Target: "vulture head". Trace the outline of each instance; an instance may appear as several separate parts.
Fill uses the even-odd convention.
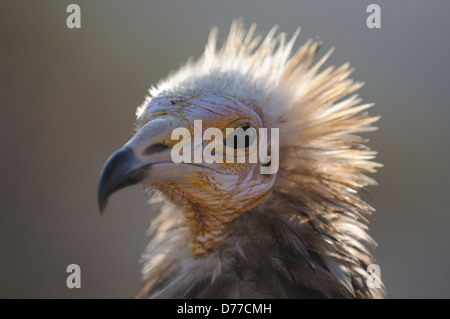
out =
[[[265,37],[254,35],[255,24],[248,30],[238,21],[233,23],[228,38],[219,50],[216,43],[217,29],[213,29],[203,55],[198,61],[190,61],[176,72],[150,89],[150,94],[137,110],[137,129],[134,137],[108,159],[101,174],[98,192],[100,212],[104,211],[108,197],[115,191],[132,184],[142,184],[159,212],[149,230],[150,242],[142,257],[144,282],[139,296],[155,298],[376,298],[385,296],[384,287],[379,279],[375,288],[367,283],[374,278],[366,271],[369,266],[376,263],[367,247],[375,244],[368,235],[365,216],[374,210],[358,196],[358,191],[376,183],[365,173],[373,173],[380,164],[371,161],[376,155],[363,144],[368,141],[355,134],[374,130],[372,124],[378,117],[368,117],[366,110],[372,104],[363,104],[354,92],[363,85],[348,78],[352,72],[348,64],[320,70],[332,51],[316,59],[321,43],[310,39],[296,51],[294,45],[299,30],[289,40],[274,27]],[[251,154],[258,154],[257,159],[250,160]],[[174,160],[174,154],[185,160]]]

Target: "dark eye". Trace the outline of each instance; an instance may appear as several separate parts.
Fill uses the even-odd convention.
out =
[[[256,129],[247,124],[234,130],[234,132],[228,135],[224,141],[225,146],[232,148],[235,150],[242,149],[247,149],[256,141],[257,135]]]

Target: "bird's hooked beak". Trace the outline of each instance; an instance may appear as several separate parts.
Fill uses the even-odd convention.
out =
[[[171,158],[170,151],[174,143],[171,139],[171,132],[173,128],[180,124],[172,118],[160,118],[152,121],[142,127],[131,140],[126,143],[123,147],[112,154],[105,164],[102,170],[98,187],[98,204],[100,212],[102,215],[106,207],[109,196],[116,191],[128,186],[136,184],[148,184],[154,182],[175,182],[179,179],[181,167],[176,167]],[[180,176],[186,175],[186,167],[184,173]]]
[[[143,179],[145,171],[139,168],[139,166],[132,151],[126,146],[112,154],[105,164],[101,173],[98,189],[98,203],[100,212],[102,215],[106,206],[108,197],[116,191],[127,186],[139,183]]]

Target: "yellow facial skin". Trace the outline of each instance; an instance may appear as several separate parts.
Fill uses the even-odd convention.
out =
[[[202,133],[209,128],[219,128],[226,138],[226,128],[237,128],[247,124],[257,130],[263,125],[258,114],[231,97],[210,95],[204,96],[165,96],[153,97],[145,106],[138,111],[138,132],[126,145],[135,155],[140,165],[149,167],[147,177],[141,183],[152,186],[164,193],[166,197],[181,204],[184,208],[193,239],[190,245],[192,254],[194,257],[206,252],[222,241],[227,231],[227,225],[237,217],[258,205],[269,196],[276,175],[260,175],[260,163],[235,163],[206,163],[176,164],[171,161],[170,150],[179,141],[170,139],[173,128],[182,127],[189,129],[193,140],[194,134],[194,120],[202,120]],[[148,153],[149,145],[162,144],[168,146],[166,151]],[[203,148],[207,144],[211,141],[203,141]]]

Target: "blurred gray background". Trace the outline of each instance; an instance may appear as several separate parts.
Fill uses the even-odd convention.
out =
[[[379,152],[378,160],[386,166],[374,176],[381,185],[370,189],[376,195],[367,199],[378,210],[371,218],[370,232],[380,245],[375,251],[390,298],[450,297],[450,216],[449,207],[450,153],[449,60],[450,1],[339,1],[332,0],[288,1],[184,1],[76,1],[81,7],[81,29],[67,29],[66,24],[68,1],[1,1],[0,3],[0,146],[0,297],[7,298],[133,298],[140,283],[139,257],[146,244],[145,232],[153,215],[136,185],[112,196],[106,217],[101,218],[97,212],[96,189],[99,175],[106,158],[132,136],[135,107],[141,103],[150,85],[176,68],[190,56],[198,57],[202,53],[210,28],[216,24],[220,29],[220,39],[224,38],[233,19],[242,16],[247,25],[257,21],[260,32],[266,32],[275,24],[291,35],[299,25],[303,28],[297,46],[315,35],[324,40],[324,51],[333,46],[337,48],[327,65],[350,62],[355,69],[354,78],[367,83],[360,93],[366,102],[377,102],[371,113],[382,115],[379,132],[371,133],[369,146]],[[66,266],[73,263],[80,264],[82,273],[82,288],[70,290],[66,286]],[[366,6],[373,2],[381,5],[381,29],[369,30],[366,26]]]

